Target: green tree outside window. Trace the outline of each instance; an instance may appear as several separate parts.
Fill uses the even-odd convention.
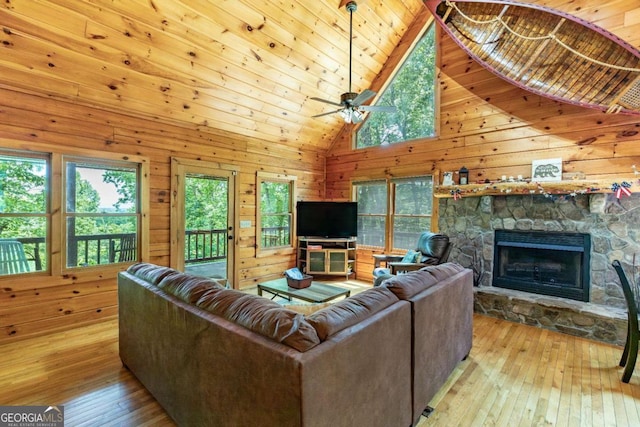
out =
[[[435,25],[431,24],[405,61],[391,82],[374,105],[392,105],[396,107],[396,112],[369,112],[367,117],[356,133],[356,148],[364,148],[391,144],[414,139],[431,137],[435,135],[436,123],[436,104],[435,99],[436,77],[436,58]]]
[[[292,186],[290,182],[267,181],[265,180],[260,182],[260,204],[261,228],[260,232],[261,246],[263,248],[285,247],[291,245],[292,196]]]

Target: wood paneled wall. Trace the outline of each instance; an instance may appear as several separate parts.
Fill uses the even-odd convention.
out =
[[[254,286],[259,281],[276,278],[295,263],[295,255],[278,254],[256,257],[256,171],[263,171],[297,176],[297,195],[299,199],[316,200],[324,198],[324,152],[300,150],[238,135],[228,132],[179,127],[98,110],[0,88],[0,147],[48,151],[47,145],[57,145],[147,157],[150,163],[150,182],[151,190],[149,262],[168,266],[170,262],[170,160],[172,156],[232,164],[238,167],[237,192],[240,207],[239,220],[250,220],[253,226],[239,230],[236,272],[239,288]],[[103,319],[117,314],[117,295],[116,276],[118,269],[107,267],[99,272],[80,271],[59,277],[39,276],[0,278],[0,342],[49,332]]]
[[[351,129],[345,128],[332,147],[327,158],[327,182],[326,197],[330,199],[349,199],[351,182],[359,180],[416,175],[457,171],[464,165],[470,170],[470,182],[488,179],[500,179],[502,175],[530,177],[532,161],[536,159],[563,158],[563,172],[582,172],[589,178],[613,178],[633,174],[632,164],[640,165],[640,116],[608,115],[598,111],[555,102],[522,90],[497,77],[472,60],[447,36],[439,32],[440,66],[439,75],[440,103],[440,128],[437,138],[412,141],[379,148],[351,150]],[[359,279],[368,279],[365,275],[370,269],[371,252],[360,250],[358,256]],[[588,18],[598,22],[597,10]],[[590,0],[582,3],[593,5],[600,3]],[[552,7],[561,2],[544,2]]]

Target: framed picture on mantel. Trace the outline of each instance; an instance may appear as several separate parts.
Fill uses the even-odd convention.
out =
[[[532,165],[532,182],[545,182],[562,181],[562,158],[554,158],[556,159],[533,160]]]

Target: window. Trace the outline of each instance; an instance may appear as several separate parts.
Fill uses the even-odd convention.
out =
[[[65,162],[65,208],[64,213],[66,221],[66,267],[78,267],[139,260],[137,252],[140,209],[139,205],[138,166],[127,162],[109,162],[97,160],[67,158]]]
[[[292,240],[294,219],[294,194],[296,177],[292,176],[264,173],[258,173],[258,196],[259,204],[257,213],[259,249],[273,249],[287,247],[292,247]]]
[[[59,278],[68,269],[137,261],[147,257],[147,244],[142,242],[142,230],[148,230],[148,197],[142,197],[144,191],[148,192],[148,161],[143,157],[130,155],[125,162],[122,155],[84,150],[85,154],[95,157],[76,157],[69,148],[39,144],[41,151],[22,151],[9,140],[2,140],[6,147],[0,150],[0,276],[22,274],[48,274]],[[44,280],[43,287],[50,281],[52,285],[60,282]]]
[[[392,248],[405,249],[415,249],[420,233],[431,230],[431,220],[433,193],[433,185],[432,176],[404,179],[400,179],[392,181],[393,192],[394,196],[392,222],[393,226],[392,233]]]
[[[387,181],[379,181],[355,184],[355,198],[358,203],[357,243],[360,245],[380,247],[385,247],[385,241],[386,227],[387,221],[388,189]]]
[[[392,105],[396,107],[396,112],[392,113],[384,112],[370,112],[366,119],[356,132],[356,148],[362,148],[385,145],[420,138],[434,137],[436,130],[436,58],[435,25],[431,23],[414,47],[387,87],[381,94],[375,105]]]
[[[380,247],[387,251],[402,249],[415,249],[420,233],[431,230],[433,190],[433,176],[421,176],[416,177],[355,183],[354,188],[355,199],[358,203],[358,245]]]
[[[25,154],[8,152],[0,152],[0,275],[7,275],[42,271],[48,269],[49,259],[47,252],[47,238],[49,226],[49,220],[47,198],[49,159],[46,155]]]

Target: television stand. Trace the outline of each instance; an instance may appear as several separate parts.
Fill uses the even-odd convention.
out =
[[[298,237],[297,264],[298,268],[303,272],[311,275],[315,274],[324,275],[345,275],[347,280],[351,274],[355,273],[356,249],[356,238],[336,238],[314,237]]]

